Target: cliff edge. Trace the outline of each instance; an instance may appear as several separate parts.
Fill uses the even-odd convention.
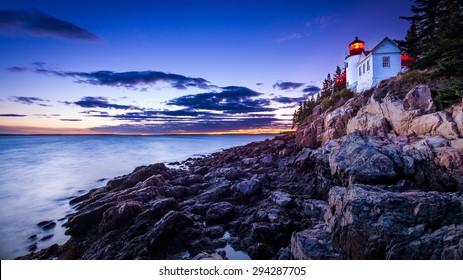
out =
[[[105,185],[73,200],[77,212],[68,217],[67,232],[71,237],[69,242],[21,257],[28,259],[225,259],[234,257],[228,248],[246,253],[251,259],[463,259],[463,105],[460,103],[444,110],[434,101],[432,92],[440,85],[406,81],[401,75],[383,82],[370,91],[330,105],[320,104],[297,132],[279,136],[274,139],[233,148],[202,158],[189,159],[176,168],[169,168],[162,163],[139,167],[130,174],[115,178]]]

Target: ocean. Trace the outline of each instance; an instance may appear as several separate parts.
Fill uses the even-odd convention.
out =
[[[272,138],[275,135],[199,135],[171,136],[106,136],[0,136],[0,259],[11,259],[29,253],[31,249],[38,251],[55,243],[63,244],[69,237],[64,234],[65,216],[72,213],[73,209],[69,202],[72,198],[83,194],[91,189],[104,186],[109,179],[129,173],[137,166],[161,162],[169,163],[209,154],[227,148]],[[49,222],[47,227],[46,223],[38,224],[45,221]]]

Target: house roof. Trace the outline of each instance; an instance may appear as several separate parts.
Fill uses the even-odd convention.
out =
[[[398,48],[400,53],[400,48],[398,47],[396,43],[387,37],[386,37],[383,39],[377,44],[369,51],[364,51],[361,56],[360,55],[359,62],[355,65],[357,66],[365,60],[366,58],[375,53],[378,48],[383,45],[384,42],[387,42],[392,44]]]

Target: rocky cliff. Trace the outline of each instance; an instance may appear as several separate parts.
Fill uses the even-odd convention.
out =
[[[432,97],[433,85],[402,82],[403,76],[383,82],[374,89],[328,108],[316,107],[311,117],[295,133],[279,136],[274,139],[233,148],[202,158],[190,159],[177,168],[168,168],[163,163],[139,167],[130,174],[113,179],[104,187],[94,190],[70,202],[76,205],[76,212],[68,217],[67,232],[72,238],[62,246],[56,245],[37,253],[33,253],[23,258],[96,259],[225,259],[232,256],[225,249],[227,245],[245,252],[253,259],[463,259],[463,104],[441,111]]]

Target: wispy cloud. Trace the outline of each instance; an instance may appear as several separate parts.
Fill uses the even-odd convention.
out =
[[[93,41],[101,40],[98,36],[72,23],[51,16],[37,9],[27,9],[23,10],[6,10],[0,11],[0,34],[8,36],[14,36],[25,33],[34,36],[43,37],[48,36],[68,39],[70,40]]]
[[[74,122],[78,122],[83,120],[81,119],[77,119],[67,118],[63,118],[65,119],[60,119],[60,121]]]
[[[27,105],[38,105],[44,107],[48,107],[52,106],[49,104],[45,104],[50,102],[50,100],[48,100],[36,97],[32,97],[16,96],[11,96],[9,99],[10,101]]]
[[[317,23],[320,29],[324,29],[331,25],[335,20],[337,18],[336,14],[329,14],[327,15],[322,15],[317,17],[316,20]]]
[[[277,43],[282,43],[286,41],[295,40],[301,39],[305,37],[305,34],[304,34],[297,32],[298,33],[293,33],[281,36],[281,37],[276,40]]]

